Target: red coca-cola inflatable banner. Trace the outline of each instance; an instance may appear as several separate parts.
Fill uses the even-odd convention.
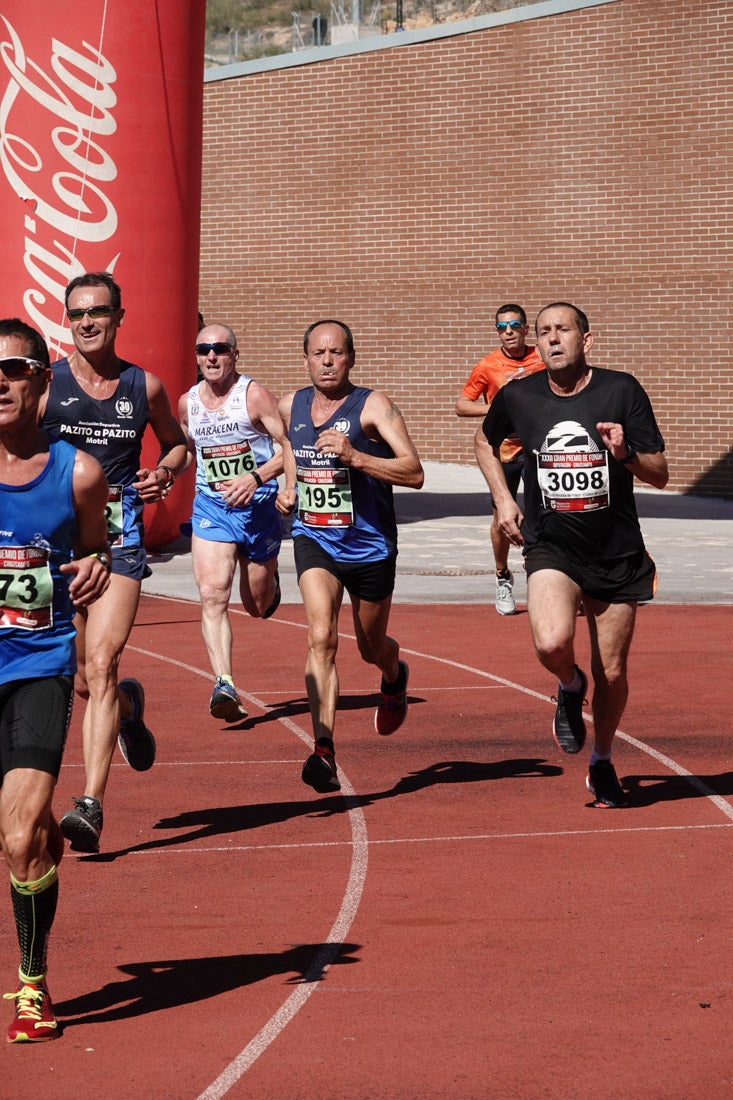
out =
[[[179,395],[196,379],[193,347],[197,326],[205,0],[10,0],[0,12],[0,224],[4,253],[0,271],[0,316],[20,316],[44,333],[53,359],[66,355],[72,347],[64,310],[64,288],[71,279],[87,270],[110,270],[122,288],[125,319],[117,338],[117,354],[162,377],[175,410]],[[146,508],[147,546],[159,547],[179,538],[179,524],[190,516],[191,476],[189,471],[163,504]],[[157,460],[157,442],[148,430],[142,459],[147,466]]]

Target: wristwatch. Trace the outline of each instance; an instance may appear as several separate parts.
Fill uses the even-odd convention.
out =
[[[112,562],[110,556],[105,551],[91,552],[88,557],[90,557],[98,559],[109,575],[112,569]]]
[[[623,458],[619,460],[621,464],[627,465],[636,460],[637,454],[634,450],[629,447],[628,443],[626,443],[627,451],[627,455]]]

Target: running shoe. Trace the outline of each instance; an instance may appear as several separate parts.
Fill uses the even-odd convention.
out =
[[[156,743],[152,733],[144,724],[143,719],[145,703],[144,689],[138,680],[130,678],[120,681],[118,688],[126,694],[130,700],[133,708],[129,718],[122,720],[118,737],[118,744],[123,758],[134,770],[142,772],[150,769],[155,761],[156,753]]]
[[[512,572],[507,570],[505,575],[496,575],[496,589],[495,604],[497,612],[501,615],[513,615],[516,611],[516,605],[513,594],[513,588],[514,578]]]
[[[323,737],[316,742],[314,753],[305,762],[302,771],[302,779],[304,783],[310,786],[317,792],[323,794],[332,793],[340,790],[340,783],[337,776],[337,769],[332,739]]]
[[[588,681],[586,675],[576,666],[578,672],[581,679],[581,689],[576,692],[565,691],[559,684],[557,697],[553,696],[551,700],[557,703],[553,724],[553,735],[558,745],[565,753],[576,754],[582,749],[586,738],[586,729],[582,713]]]
[[[407,700],[407,686],[409,675],[409,669],[405,661],[399,660],[400,674],[398,680],[403,678],[403,686],[399,691],[392,693],[384,691],[384,681],[382,681],[379,704],[375,711],[374,722],[376,731],[381,735],[389,735],[395,732],[403,723],[407,714],[408,707]]]
[[[75,809],[69,811],[61,818],[60,827],[62,834],[70,842],[71,850],[87,853],[97,853],[99,849],[99,840],[103,826],[103,812],[99,800],[90,796],[84,796],[79,799],[74,799]]]
[[[281,601],[282,595],[280,583],[279,572],[276,570],[274,574],[275,588],[275,595],[271,604],[262,615],[262,619],[267,619],[273,615],[277,610]]]
[[[610,760],[600,760],[589,766],[589,773],[586,779],[586,787],[594,797],[593,807],[598,808],[623,808],[628,806],[628,798],[617,777],[615,769]]]
[[[247,717],[247,712],[241,703],[240,697],[233,686],[225,679],[218,677],[215,682],[209,706],[210,713],[216,719],[228,722],[234,722],[239,721]]]
[[[39,983],[21,981],[16,991],[2,995],[4,999],[15,1000],[16,1005],[15,1017],[7,1032],[7,1042],[40,1042],[55,1039],[60,1035],[50,996],[43,981]]]

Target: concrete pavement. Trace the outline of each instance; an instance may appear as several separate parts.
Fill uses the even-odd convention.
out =
[[[488,490],[477,467],[427,462],[425,484],[421,491],[395,489],[395,497],[399,528],[399,551],[395,603],[494,603],[493,562],[489,539]],[[659,586],[656,603],[733,604],[733,502],[637,488],[637,505],[647,548],[657,564]],[[192,573],[189,540],[183,538],[163,552],[149,555],[153,576],[143,582],[143,592],[199,600]],[[279,565],[284,604],[300,602],[290,539],[284,539]],[[512,549],[509,563],[515,574],[515,596],[520,604],[526,600],[526,585],[520,552]]]

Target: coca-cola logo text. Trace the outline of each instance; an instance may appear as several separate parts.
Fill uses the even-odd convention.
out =
[[[83,40],[80,51],[52,37],[49,73],[27,55],[20,38],[5,16],[1,16],[10,40],[0,42],[0,56],[10,78],[0,101],[0,165],[17,200],[24,231],[23,263],[31,284],[23,290],[23,305],[28,317],[44,335],[52,351],[64,354],[72,344],[64,323],[64,289],[72,278],[88,270],[113,270],[120,254],[110,257],[108,249],[118,225],[117,210],[105,190],[117,177],[117,165],[101,144],[118,129],[113,112],[117,104],[115,69],[103,54]],[[5,197],[3,218],[13,217],[12,206]],[[78,246],[83,245],[83,257],[78,256]]]

